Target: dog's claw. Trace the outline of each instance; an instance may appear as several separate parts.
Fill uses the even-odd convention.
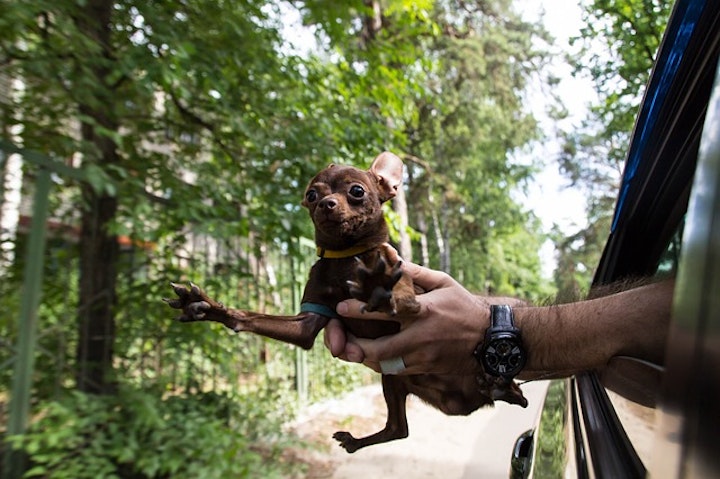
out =
[[[182,301],[179,299],[175,299],[163,298],[162,300],[166,303],[171,307],[177,309],[183,308],[182,307]]]
[[[383,257],[380,255],[378,255],[378,259],[372,271],[373,276],[374,275],[379,275],[384,274],[387,264]]]
[[[402,272],[401,265],[402,261],[400,261],[395,265],[393,267],[391,273],[391,281],[393,285],[394,286],[401,278],[403,273]]]
[[[186,294],[187,290],[185,286],[177,284],[178,283],[171,282],[170,284],[173,289],[177,295],[181,296],[185,294]]]
[[[349,279],[346,283],[348,287],[350,294],[354,297],[358,297],[363,295],[363,291],[361,286],[358,282],[350,280]]]

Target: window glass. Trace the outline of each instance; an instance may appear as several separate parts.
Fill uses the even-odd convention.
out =
[[[644,464],[648,464],[651,456],[656,426],[656,415],[657,409],[634,402],[621,395],[609,390],[608,394],[613,404],[616,413],[621,422],[628,437],[638,455]]]
[[[680,249],[682,241],[682,235],[684,228],[684,221],[682,221],[679,227],[662,256],[661,257],[657,268],[656,275],[657,276],[667,277],[675,275],[679,263]]]
[[[662,380],[663,368],[659,365],[653,365],[628,359],[614,359],[603,374],[603,382],[608,387],[607,391],[616,413],[637,453],[643,462],[647,464],[650,458],[656,424],[656,400]],[[679,226],[676,232],[659,260],[655,276],[657,279],[675,276],[678,267],[684,226],[684,220]]]

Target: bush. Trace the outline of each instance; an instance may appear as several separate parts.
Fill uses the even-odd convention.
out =
[[[248,420],[234,417],[234,411],[242,411],[242,399],[213,393],[161,399],[161,395],[125,388],[118,396],[95,396],[72,391],[60,400],[45,403],[38,418],[25,435],[11,438],[11,445],[27,453],[32,465],[25,477],[38,477],[58,479],[139,478],[207,478],[284,477],[291,466],[277,461],[265,461],[267,455],[278,455],[280,444],[260,446],[248,438],[261,435],[257,430],[248,431]]]

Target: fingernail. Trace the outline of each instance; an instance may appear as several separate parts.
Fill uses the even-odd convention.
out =
[[[348,305],[344,302],[341,302],[336,305],[336,311],[339,315],[343,315],[347,313],[349,308],[348,309]]]

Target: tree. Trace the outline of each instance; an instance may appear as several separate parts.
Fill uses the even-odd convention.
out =
[[[317,0],[302,3],[261,0],[220,4],[203,0],[155,2],[97,0],[3,2],[0,23],[0,64],[3,76],[17,80],[21,86],[2,99],[3,129],[20,129],[23,145],[84,167],[90,180],[82,185],[61,180],[54,203],[67,221],[79,224],[76,380],[79,389],[94,393],[114,393],[115,314],[126,298],[118,298],[119,236],[133,245],[162,245],[169,248],[202,234],[228,243],[238,236],[251,238],[259,259],[270,244],[282,244],[294,256],[298,237],[310,235],[310,226],[299,206],[299,191],[314,172],[331,161],[362,164],[386,147],[402,153],[409,164],[410,221],[426,236],[439,238],[434,247],[426,248],[428,261],[472,279],[470,287],[487,289],[491,268],[481,275],[465,259],[472,257],[477,265],[491,265],[490,245],[497,243],[515,250],[518,228],[536,232],[533,221],[508,195],[531,174],[531,169],[507,163],[509,153],[537,135],[533,119],[522,109],[520,90],[542,56],[531,47],[532,26],[520,22],[507,1],[425,2],[355,0],[342,3]],[[281,16],[289,4],[298,6],[307,25],[315,25],[320,47],[306,55],[291,55],[283,45]],[[429,217],[436,225],[422,226]]]
[[[22,81],[22,88],[6,99],[6,125],[21,126],[24,145],[78,163],[94,172],[94,181],[78,186],[77,201],[80,213],[80,261],[78,317],[77,386],[84,391],[105,393],[114,390],[112,372],[119,232],[150,242],[191,218],[227,217],[228,202],[212,201],[236,193],[254,182],[253,168],[235,169],[237,183],[202,184],[205,178],[214,178],[231,162],[252,166],[259,148],[267,146],[265,128],[278,131],[286,108],[276,115],[272,98],[283,85],[296,80],[277,53],[279,38],[277,27],[262,10],[264,2],[223,5],[200,1],[182,2],[115,2],[108,0],[9,3],[3,4],[2,62],[4,75]],[[196,202],[199,190],[210,191],[208,202]],[[193,173],[204,179],[192,184],[185,179]]]
[[[348,74],[347,84],[356,86],[353,94],[376,106],[387,125],[386,141],[403,154],[408,170],[408,204],[412,205],[409,223],[418,233],[420,262],[456,274],[463,274],[467,262],[458,260],[459,267],[453,269],[451,257],[473,258],[466,275],[472,288],[487,289],[488,278],[474,273],[490,261],[489,242],[502,241],[519,225],[532,228],[534,224],[511,197],[510,192],[531,176],[532,168],[511,164],[508,159],[512,152],[539,135],[534,118],[523,109],[522,92],[529,77],[541,68],[543,53],[533,47],[532,38],[545,35],[538,27],[521,21],[508,1],[446,2],[351,1],[352,8],[342,8],[335,2],[316,1],[305,3],[305,21],[322,26],[321,32],[329,37],[333,55]]]
[[[206,424],[204,448],[217,443],[216,427],[239,449],[245,444],[230,439],[252,416],[267,418],[292,378],[292,361],[277,367],[281,381],[274,381],[268,356],[259,356],[272,348],[258,338],[197,334],[198,330],[171,324],[171,314],[159,299],[168,294],[167,281],[197,279],[225,301],[286,311],[303,279],[302,268],[313,261],[307,254],[311,223],[299,204],[305,181],[329,162],[365,165],[382,149],[391,149],[405,158],[411,229],[388,212],[397,232],[410,231],[425,265],[444,268],[471,288],[536,298],[543,295],[536,249],[539,241],[537,221],[520,207],[510,194],[532,175],[532,168],[511,163],[512,152],[539,135],[533,118],[523,108],[521,91],[532,73],[541,67],[542,53],[534,50],[532,38],[540,32],[513,14],[510,0],[409,2],[406,0],[249,0],[244,2],[212,2],[207,0],[0,0],[0,78],[13,80],[10,94],[0,97],[3,137],[13,131],[26,147],[82,168],[88,182],[76,183],[56,176],[52,200],[54,218],[67,236],[51,238],[46,261],[44,301],[40,308],[48,332],[39,339],[38,353],[57,359],[38,371],[35,391],[40,401],[77,386],[54,411],[69,420],[93,410],[94,420],[82,423],[83,437],[93,438],[93,448],[56,439],[66,433],[47,408],[37,416],[51,419],[41,422],[29,440],[55,444],[55,456],[44,451],[34,459],[81,469],[87,459],[78,448],[93,450],[96,444],[114,443],[95,465],[115,470],[120,478],[158,467],[158,460],[129,464],[126,431],[137,432],[136,450],[153,450],[147,440],[164,427],[166,414],[190,430]],[[283,15],[297,7],[305,24],[317,31],[318,49],[295,53],[284,42]],[[246,387],[268,401],[254,401],[230,420],[228,411]],[[346,386],[351,374],[333,375],[338,362],[323,366],[318,383]],[[14,311],[14,276],[4,277],[1,305]],[[194,434],[176,434],[167,450],[186,450]],[[257,285],[279,264],[277,281],[264,287]],[[15,334],[7,319],[0,319],[3,338]],[[183,461],[160,461],[170,475]],[[211,425],[203,421],[208,407],[218,415]],[[24,165],[29,188],[34,172],[32,166]],[[195,409],[192,421],[184,421],[187,408]]]
[[[602,247],[610,230],[611,217],[635,117],[672,7],[671,3],[655,0],[596,0],[584,2],[583,27],[579,38],[573,41],[580,46],[579,52],[570,59],[577,74],[587,74],[593,79],[599,100],[591,108],[589,117],[577,132],[564,132],[565,145],[559,159],[560,168],[574,185],[586,191],[588,226],[562,240],[558,247],[565,268],[557,271],[556,280],[560,289],[580,290],[589,285],[594,266],[598,263]]]
[[[499,243],[509,244],[517,228],[527,229],[537,236],[538,226],[512,197],[511,192],[532,176],[533,168],[510,161],[512,152],[540,136],[535,119],[525,108],[522,94],[531,75],[540,73],[544,53],[534,46],[533,39],[544,37],[545,33],[537,26],[521,21],[508,1],[438,3],[433,14],[441,32],[427,46],[436,61],[427,72],[428,78],[424,92],[415,99],[415,113],[406,123],[409,150],[424,162],[412,163],[410,175],[410,203],[414,205],[415,221],[421,232],[436,240],[424,256],[445,271],[466,277],[465,284],[473,289],[522,294],[522,287],[511,290],[502,287],[489,272],[495,259],[492,248]],[[539,275],[539,258],[533,255],[537,268]]]

